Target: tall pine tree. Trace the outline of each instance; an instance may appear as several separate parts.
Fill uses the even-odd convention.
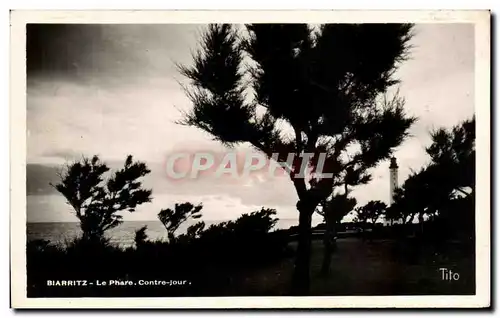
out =
[[[298,196],[297,208],[299,213],[299,239],[292,288],[292,294],[303,295],[308,293],[310,280],[311,218],[318,204],[330,196],[336,184],[343,181],[338,178],[349,170],[362,172],[390,156],[394,148],[403,141],[414,119],[405,115],[403,108],[404,101],[397,96],[388,99],[380,98],[397,80],[394,76],[398,64],[406,59],[413,28],[408,24],[329,24],[313,27],[306,24],[250,24],[242,30],[230,25],[210,25],[200,40],[200,49],[193,55],[193,65],[180,66],[180,72],[192,81],[186,91],[194,106],[180,123],[197,127],[209,133],[216,139],[227,145],[248,143],[271,158],[287,165],[290,177]],[[300,167],[308,165],[315,169],[320,153],[325,154],[323,173],[333,173],[333,178],[319,175],[307,177],[300,173]],[[290,153],[301,159],[290,165],[285,164]]]

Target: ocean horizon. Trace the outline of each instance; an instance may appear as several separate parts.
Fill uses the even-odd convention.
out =
[[[27,241],[40,240],[40,239],[49,241],[53,244],[59,244],[64,245],[73,239],[81,235],[81,231],[79,222],[27,222]],[[165,228],[161,222],[152,220],[147,221],[125,221],[118,226],[105,232],[106,237],[110,239],[111,243],[121,247],[126,247],[134,245],[135,231],[146,225],[147,227],[146,234],[150,240],[167,240],[167,233]],[[278,219],[273,229],[286,229],[298,225],[298,219]],[[188,227],[199,220],[186,222],[180,226],[176,234],[179,235],[185,233]],[[204,220],[206,228],[213,224],[218,224],[227,220]],[[313,226],[322,222],[318,219],[313,219]]]

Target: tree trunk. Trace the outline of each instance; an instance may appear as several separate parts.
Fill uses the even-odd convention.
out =
[[[303,206],[299,208],[299,224],[298,243],[297,252],[294,271],[292,281],[292,294],[296,296],[309,294],[310,280],[310,275],[311,241],[312,241],[311,228],[312,215],[315,207],[311,204],[302,204],[297,204]]]
[[[419,236],[422,237],[423,237],[424,227],[424,220],[423,213],[419,213],[419,229],[420,227]]]
[[[366,241],[367,235],[366,236],[367,224],[367,220],[363,220],[361,224],[361,229],[362,229],[361,233],[361,237],[363,242]]]
[[[333,220],[328,221],[329,217],[325,217],[326,224],[326,228],[324,236],[324,251],[322,264],[321,271],[321,276],[328,276],[330,272],[331,258],[336,246],[336,222]]]

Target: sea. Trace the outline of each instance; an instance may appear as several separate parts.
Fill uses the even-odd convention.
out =
[[[53,244],[64,246],[76,237],[81,236],[81,230],[78,222],[39,222],[35,223],[27,223],[27,240],[29,241],[41,239],[49,241]],[[158,240],[156,239],[166,240],[167,234],[166,230],[160,221],[126,221],[118,226],[107,231],[106,235],[114,245],[122,247],[132,246],[134,243],[135,231],[144,226],[147,226],[146,233],[151,240]],[[275,229],[286,229],[292,226],[298,225],[298,219],[279,219],[274,228]],[[187,229],[192,223],[187,222],[182,224],[176,233],[178,235],[186,232]],[[224,221],[205,221],[206,228],[213,224],[220,223]],[[313,226],[321,222],[319,220],[313,220]]]

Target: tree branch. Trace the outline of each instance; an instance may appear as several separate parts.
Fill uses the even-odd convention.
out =
[[[466,196],[467,196],[471,195],[462,189],[463,188],[458,187],[458,188],[455,189],[460,192]]]

